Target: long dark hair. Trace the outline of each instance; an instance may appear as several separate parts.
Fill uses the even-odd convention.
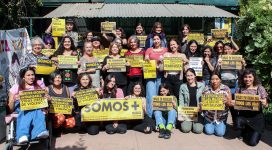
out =
[[[159,91],[158,95],[160,95],[160,90],[163,88],[169,90],[169,94],[168,92],[167,96],[171,96],[172,95],[171,90],[172,90],[166,83],[162,83],[159,87]]]
[[[80,91],[78,90],[93,88],[92,83],[92,79],[88,73],[82,73],[78,75],[77,80],[77,88],[76,86],[75,91]],[[81,78],[85,77],[83,76],[87,76],[89,80],[89,85],[88,83],[87,87],[83,87],[82,89],[81,85],[82,86],[80,82]]]
[[[202,49],[202,54],[203,58],[205,58],[204,53],[205,50],[208,49],[210,50],[211,54],[211,56],[209,57],[213,58],[214,56],[215,55],[212,47],[207,45],[208,46],[204,46]]]
[[[152,28],[152,27],[151,34],[158,34],[158,33],[155,32],[155,29],[160,26],[162,30],[161,31],[161,33],[163,33],[164,34],[164,30],[161,22],[155,22]],[[160,33],[159,34],[160,34]]]
[[[257,86],[261,84],[261,83],[257,75],[255,70],[252,68],[248,68],[246,69],[245,69],[242,75],[241,75],[239,79],[239,83],[240,87],[241,87],[245,88],[246,86],[244,82],[244,77],[247,75],[252,74],[254,78],[253,85],[253,86]]]
[[[140,85],[141,89],[141,92],[139,96],[141,97],[145,97],[145,90],[143,84],[140,82],[136,82],[131,86],[130,93],[133,94],[135,93],[133,92],[134,88],[136,85]]]
[[[188,43],[187,47],[186,48],[185,55],[188,57],[192,55],[192,52],[190,50],[190,46],[195,43],[197,46],[197,48],[194,54],[196,54],[195,58],[196,57],[200,57],[201,55],[201,51],[200,53],[199,47],[200,47],[197,41],[195,40],[190,40]]]
[[[26,90],[25,85],[25,80],[23,79],[27,71],[31,71],[35,74],[33,75],[36,76],[35,71],[35,69],[31,67],[28,67],[21,69],[19,73],[20,78],[19,83],[19,91]],[[39,89],[43,89],[38,85],[37,80],[35,76],[35,79],[33,83],[34,88],[35,90]]]
[[[58,49],[56,50],[58,51],[54,51],[56,52],[52,55],[54,56],[63,55],[65,49],[64,46],[64,40],[67,38],[69,38],[71,42],[71,49],[72,51],[76,51],[73,39],[69,36],[64,36]]]
[[[115,79],[117,78],[113,75],[109,74],[110,75],[106,76],[103,89],[103,98],[116,98],[117,89],[117,85],[115,83],[115,86],[111,89],[109,90],[107,87],[108,83],[110,82],[112,78],[116,78]]]
[[[179,51],[181,43],[180,45],[180,43],[176,38],[172,38],[169,42],[168,47],[168,51],[171,52],[172,52],[171,47],[170,49],[170,44],[173,40],[174,41],[176,42],[178,46],[177,50]]]
[[[216,42],[213,48],[214,52],[218,54],[218,49],[217,48],[219,44],[223,44],[222,45],[224,49],[224,43],[220,40]],[[223,54],[223,50],[222,48],[222,52]]]

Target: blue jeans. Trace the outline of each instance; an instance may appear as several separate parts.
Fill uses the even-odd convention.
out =
[[[172,124],[174,126],[176,121],[177,113],[175,109],[173,109],[167,112],[163,112],[158,110],[154,111],[154,114],[156,122],[156,126],[158,126],[160,124],[164,124],[166,126],[168,124]],[[167,123],[166,121],[165,117],[166,118],[167,118]],[[166,115],[167,113],[167,116]]]
[[[18,109],[19,103],[17,100],[15,104],[16,112],[20,113],[18,115],[16,127],[16,140],[18,141],[20,137],[25,136],[26,136],[31,140],[35,139],[41,132],[47,131],[46,126],[45,118],[45,114],[39,109],[32,110],[26,111],[22,111]]]
[[[206,119],[204,122],[204,130],[207,135],[211,135],[216,134],[214,135],[219,136],[221,137],[225,135],[226,129],[226,123],[222,121],[218,124],[215,122],[208,122]]]
[[[162,78],[163,77],[159,76],[155,79],[147,79],[146,86],[146,106],[147,114],[151,119],[152,117],[152,111],[153,113],[152,106],[152,98],[153,96],[157,96],[158,94],[159,86],[160,86],[162,82]]]

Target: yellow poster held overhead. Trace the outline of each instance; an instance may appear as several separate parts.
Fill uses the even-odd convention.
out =
[[[105,57],[109,55],[109,49],[107,48],[100,50],[93,50],[93,55],[96,59],[97,57],[98,62],[103,62]]]
[[[247,94],[235,94],[235,104],[234,108],[237,110],[246,110],[255,111],[259,111],[260,107],[260,97],[259,95]]]
[[[181,121],[197,121],[198,119],[198,112],[199,108],[197,107],[178,107],[178,120]]]
[[[243,58],[242,59],[242,55],[222,55],[221,58],[222,58],[222,62],[221,69],[231,69],[236,70],[234,69],[238,70],[242,69],[242,64],[241,62]]]
[[[65,19],[52,18],[52,36],[63,36],[65,32]]]
[[[152,99],[152,109],[155,110],[159,110],[164,111],[171,110],[173,109],[173,105],[172,101],[176,101],[176,98],[173,96],[153,96]]]
[[[202,105],[200,106],[202,106],[202,110],[225,110],[225,105],[223,101],[224,95],[222,94],[203,94],[201,98]]]
[[[107,22],[101,22],[101,33],[114,33],[116,30],[116,22],[111,22],[105,21]]]
[[[163,66],[165,71],[179,71],[183,70],[183,65],[182,58],[180,57],[164,57],[163,63],[165,64]]]
[[[55,71],[56,70],[56,66],[54,65],[52,60],[48,59],[44,59],[38,58],[37,61],[36,70],[36,74],[39,74],[48,75]]]
[[[120,99],[103,99],[99,100],[95,100],[91,103],[81,109],[81,120],[82,122],[89,121],[107,121],[124,120],[143,119],[142,99],[126,99],[128,100]]]
[[[97,93],[95,89],[88,89],[84,90],[76,91],[75,96],[76,100],[77,98],[78,106],[82,106],[90,104],[92,101],[98,99],[98,97]]]
[[[33,90],[29,91],[24,91],[20,92],[20,109],[25,111],[26,110],[31,110],[43,108],[48,107],[48,102],[46,98],[44,98],[46,91],[44,90]]]
[[[226,29],[211,29],[212,37],[212,38],[217,39],[223,39],[227,37],[228,37],[228,30]]]
[[[152,60],[148,61],[144,61],[143,66],[144,79],[155,78],[156,78],[156,62],[155,60]]]
[[[108,68],[107,72],[126,72],[126,59],[124,58],[121,58],[117,59],[107,59],[107,63],[109,66],[109,70]]]
[[[76,69],[78,68],[78,64],[77,63],[78,59],[77,56],[70,56],[58,55],[58,67],[62,69]]]
[[[204,44],[205,38],[203,33],[190,33],[188,36],[188,41],[193,40],[195,40],[199,43],[197,44],[202,44],[200,45]]]
[[[73,100],[70,98],[53,97],[52,97],[52,99],[50,103],[49,104],[49,112],[52,113],[68,114],[71,114],[72,113],[73,105]]]
[[[135,55],[137,54],[133,55],[126,56],[126,60],[129,62],[131,67],[142,67],[143,65],[143,57],[145,56],[141,55]]]

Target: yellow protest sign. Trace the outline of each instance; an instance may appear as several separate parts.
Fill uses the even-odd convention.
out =
[[[91,63],[85,63],[86,70],[91,69],[97,69],[99,65],[97,62],[93,62]]]
[[[145,56],[141,55],[135,55],[137,54],[134,55],[130,55],[126,56],[126,60],[129,62],[131,67],[142,67],[143,65],[143,57]]]
[[[197,44],[204,44],[205,38],[204,39],[204,34],[202,33],[190,33],[188,36],[188,41],[193,40],[195,40],[199,43]]]
[[[96,59],[97,57],[98,62],[103,62],[105,57],[109,55],[109,50],[107,47],[106,49],[98,50],[93,50],[93,55]]]
[[[105,21],[107,22],[101,22],[101,33],[114,33],[116,30],[116,22],[111,22]]]
[[[63,36],[65,32],[65,19],[52,18],[52,36]]]
[[[164,64],[163,66],[165,71],[179,71],[183,70],[183,65],[182,58],[180,57],[164,57],[163,64]]]
[[[160,110],[165,111],[174,109],[173,108],[173,104],[172,102],[173,100],[176,101],[176,98],[173,96],[153,96],[152,99],[152,106],[153,110]]]
[[[126,72],[126,62],[125,58],[121,58],[117,59],[107,59],[107,63],[109,66],[109,70],[108,68],[107,72]]]
[[[259,111],[260,107],[260,97],[259,95],[247,94],[235,94],[235,104],[234,108],[238,110],[244,110]]]
[[[83,122],[86,121],[101,121],[122,120],[143,119],[142,99],[130,99],[126,100],[120,99],[105,99],[101,100],[95,100],[91,103],[81,109],[81,118]]]
[[[143,63],[143,67],[144,79],[155,78],[156,78],[156,62],[155,60],[151,60],[149,61],[144,61]]]
[[[242,59],[242,55],[223,55],[221,56],[222,60],[221,69],[235,69],[239,70],[242,69],[242,65],[241,62],[243,58]]]
[[[211,33],[213,38],[218,39],[223,39],[228,36],[228,30],[226,29],[211,29]]]
[[[127,49],[121,49],[120,54],[120,56],[124,56],[124,54],[129,50]]]
[[[190,57],[189,60],[189,67],[194,69],[196,73],[197,76],[202,77],[202,64],[203,58],[201,57]]]
[[[68,114],[71,114],[72,113],[73,105],[73,100],[70,98],[53,97],[52,97],[52,99],[50,103],[49,104],[49,112],[52,113]]]
[[[147,36],[137,36],[138,40],[139,38],[140,43],[139,47],[144,48],[146,44],[146,42]]]
[[[41,53],[48,57],[52,56],[56,50],[57,49],[42,49]]]
[[[224,95],[222,94],[203,94],[201,98],[202,110],[224,110],[225,108],[224,101],[223,103]]]
[[[197,121],[198,119],[198,107],[178,107],[178,120],[181,121]]]
[[[49,59],[45,59],[37,58],[36,72],[34,73],[39,74],[41,74],[48,75],[55,71],[56,70],[56,66],[54,64],[53,66],[53,61]]]
[[[77,98],[78,106],[82,106],[90,104],[92,101],[98,99],[98,96],[95,89],[86,89],[84,90],[77,91],[76,90],[75,95],[76,100]]]
[[[78,68],[78,64],[77,63],[78,59],[77,56],[70,56],[58,55],[58,67],[64,69],[70,69],[74,68],[74,69]]]
[[[24,91],[20,92],[20,109],[23,110],[31,110],[43,108],[48,107],[48,103],[46,98],[44,98],[44,96],[46,92],[45,90],[33,90],[29,91]]]

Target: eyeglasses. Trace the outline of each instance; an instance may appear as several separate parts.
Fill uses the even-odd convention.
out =
[[[46,43],[46,45],[53,45],[50,43]]]

